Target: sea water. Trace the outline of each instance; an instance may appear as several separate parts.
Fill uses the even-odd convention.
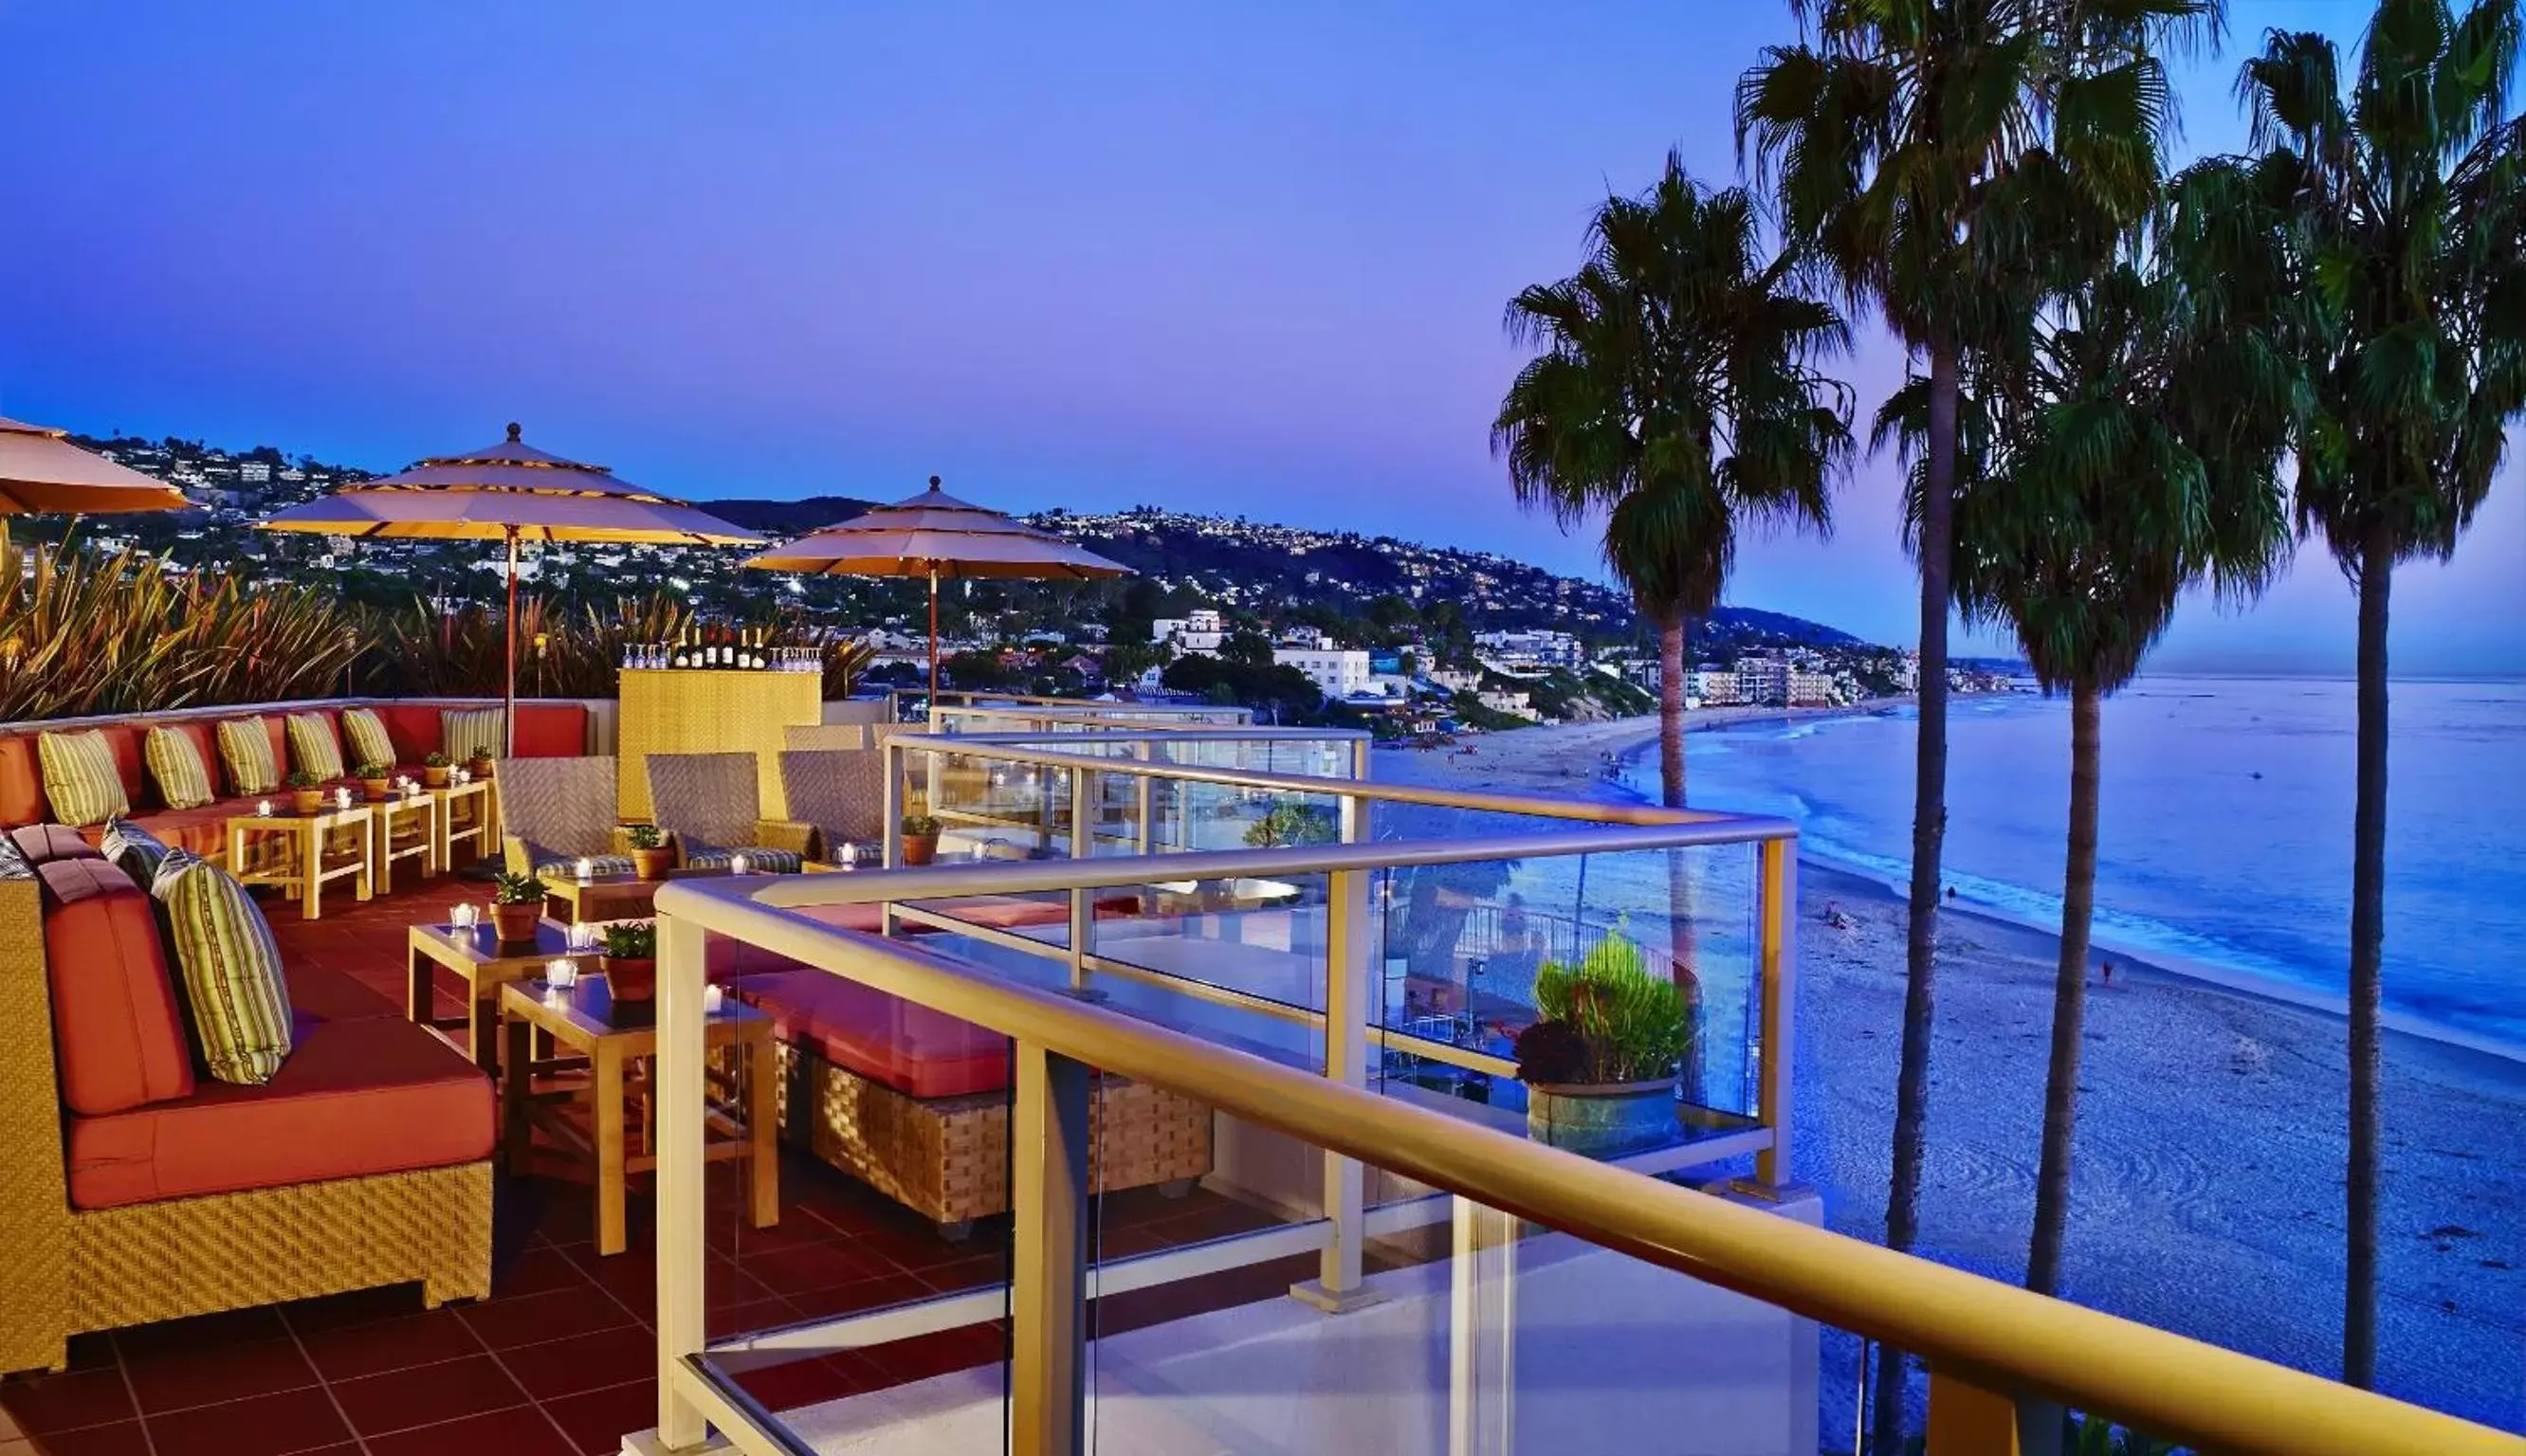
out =
[[[2096,937],[2099,950],[2321,1006],[2340,1007],[2347,987],[2355,727],[2354,685],[2349,680],[2147,677],[2104,704]],[[2526,682],[2409,681],[2392,684],[2384,994],[2390,1025],[2526,1056]],[[1747,723],[1688,737],[1689,800],[1698,807],[1784,815],[1799,825],[1802,855],[1903,888],[1907,886],[1917,713],[1905,708],[1866,716]],[[2069,723],[2067,699],[2015,694],[1951,698],[1945,881],[1969,906],[2047,929],[2057,929],[2067,812]],[[1653,753],[1626,768],[1629,788],[1655,795]]]

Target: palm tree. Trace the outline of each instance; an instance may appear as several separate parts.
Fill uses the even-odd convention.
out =
[[[2349,940],[2349,1099],[2344,1380],[2362,1386],[2374,1383],[2388,719],[2388,627],[2393,569],[2402,559],[2449,556],[2486,495],[2526,394],[2526,139],[2509,105],[2520,46],[2519,0],[2482,0],[2459,13],[2444,0],[2383,0],[2370,23],[2347,95],[2337,47],[2321,33],[2271,31],[2240,78],[2262,167],[2288,178],[2295,233],[2322,319],[2307,361],[2317,415],[2296,486],[2300,532],[2321,535],[2357,592],[2355,806]]]
[[[1507,307],[1511,338],[1542,351],[1523,368],[1506,394],[1490,434],[1522,506],[1546,508],[1565,529],[1603,512],[1605,559],[1659,633],[1661,801],[1680,807],[1686,792],[1682,728],[1689,621],[1717,607],[1743,527],[1788,524],[1830,529],[1830,489],[1851,453],[1847,389],[1817,367],[1848,346],[1846,326],[1834,308],[1792,287],[1793,259],[1785,252],[1765,260],[1758,210],[1743,188],[1704,191],[1671,153],[1663,178],[1641,198],[1609,197],[1593,217],[1588,261],[1573,277],[1525,289]]]
[[[1926,370],[1918,524],[1913,535],[1920,571],[1918,740],[1907,933],[1907,977],[1887,1219],[1889,1247],[1908,1250],[1916,1240],[1926,1120],[1945,815],[1947,632],[1962,378],[1974,353],[2022,326],[2025,276],[2041,256],[2055,263],[2074,239],[2101,258],[2118,230],[2153,203],[2160,176],[2157,148],[2172,116],[2157,45],[2216,26],[2219,0],[1789,0],[1810,42],[1769,48],[1738,84],[1738,138],[1776,188],[1786,227],[1854,300],[1870,300]],[[1891,1456],[1900,1447],[1904,1358],[1892,1354],[1876,1401],[1877,1450]]]

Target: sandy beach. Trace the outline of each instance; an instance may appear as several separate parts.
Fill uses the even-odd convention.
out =
[[[2115,957],[2114,985],[2091,984],[2065,1284],[2076,1301],[2321,1374],[2338,1371],[2347,1030],[2341,1017]],[[2390,1393],[2511,1430],[2526,1431],[2526,1063],[2397,1033],[2387,1044],[2381,1386]],[[1922,1253],[2012,1282],[2021,1277],[2032,1209],[2057,941],[2053,935],[1964,910],[1944,917]],[[1800,879],[1796,1172],[1825,1191],[1831,1227],[1859,1238],[1882,1239],[1904,966],[1901,899],[1874,881],[1808,861]],[[1482,734],[1473,754],[1380,752],[1379,778],[1509,789],[1589,793],[1605,756],[1654,752],[1653,719]],[[1692,715],[1703,728],[1780,710],[1714,710]],[[1850,1371],[1828,1368],[1827,1384],[1848,1386]]]

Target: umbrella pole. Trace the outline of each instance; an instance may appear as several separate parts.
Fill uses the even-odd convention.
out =
[[[504,756],[514,758],[516,731],[516,695],[518,580],[519,563],[519,527],[509,526],[504,529],[507,558],[507,588],[505,622]]]
[[[930,646],[928,710],[935,724],[937,707],[939,659],[938,599],[938,576],[936,568],[934,564],[929,570],[929,625]]]

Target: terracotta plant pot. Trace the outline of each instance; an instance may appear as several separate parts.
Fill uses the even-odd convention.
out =
[[[934,833],[925,835],[903,835],[900,841],[901,856],[905,865],[914,867],[931,865],[934,861],[937,846],[937,835]]]
[[[607,979],[610,993],[614,1002],[646,1002],[653,998],[655,990],[655,958],[620,958],[600,956],[600,966]]]
[[[381,778],[365,778],[360,781],[364,795],[371,801],[383,801],[391,796],[391,785],[389,779]]]
[[[430,787],[445,787],[450,779],[452,769],[448,766],[425,766],[422,772],[425,784]]]
[[[320,789],[291,790],[291,800],[293,811],[300,816],[309,816],[322,813],[325,802],[325,793]]]
[[[476,778],[488,778],[492,777],[494,768],[494,759],[487,755],[481,755],[469,760],[468,769]]]
[[[541,903],[493,903],[492,912],[496,937],[504,944],[528,943],[534,940],[544,908]]]
[[[636,877],[643,881],[658,881],[666,879],[672,866],[673,852],[669,847],[662,846],[655,848],[632,848],[630,853],[634,865]]]

